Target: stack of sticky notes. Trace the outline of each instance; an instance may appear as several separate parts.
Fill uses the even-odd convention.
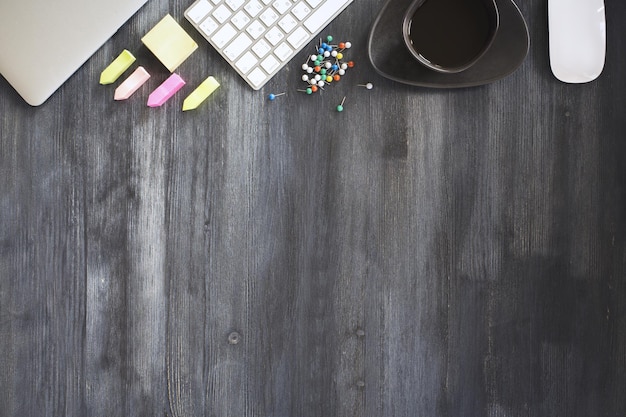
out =
[[[171,73],[186,60],[198,47],[196,43],[174,19],[169,13],[143,37],[142,41],[146,46],[166,67]]]

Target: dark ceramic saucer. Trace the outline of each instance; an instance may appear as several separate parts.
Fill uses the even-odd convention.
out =
[[[515,71],[523,62],[528,52],[530,41],[527,25],[516,4],[511,0],[496,0],[500,15],[500,24],[499,29],[491,46],[485,54],[469,68],[459,73],[449,74],[436,72],[425,67],[412,56],[406,47],[403,38],[402,27],[404,15],[412,0],[388,0],[375,21],[368,40],[368,55],[375,70],[383,76],[395,81],[416,86],[439,88],[455,88],[476,86],[490,83],[503,78]]]

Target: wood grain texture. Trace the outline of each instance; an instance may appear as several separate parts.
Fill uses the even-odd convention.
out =
[[[32,109],[1,79],[0,86],[0,417],[97,416],[405,417],[424,416],[626,416],[626,117],[625,3],[606,0],[608,41],[606,67],[599,80],[583,85],[563,85],[550,74],[547,50],[547,3],[543,0],[518,1],[529,26],[532,43],[528,59],[511,77],[483,87],[455,90],[416,89],[386,80],[373,73],[366,56],[367,31],[384,2],[380,0],[358,0],[324,32],[353,42],[351,57],[358,65],[339,83],[315,98],[299,93],[300,64],[289,65],[261,93],[250,90],[182,18],[188,0],[152,0],[43,106]],[[169,11],[201,45],[179,71],[191,87],[213,74],[223,85],[198,111],[181,113],[182,93],[157,110],[144,106],[148,95],[168,74],[140,43],[141,36]],[[113,88],[97,85],[98,74],[122,48],[130,48],[154,77],[126,103],[112,101]],[[270,103],[264,95],[286,91],[286,95]],[[344,113],[332,110],[346,96]],[[373,81],[373,91],[355,87]]]

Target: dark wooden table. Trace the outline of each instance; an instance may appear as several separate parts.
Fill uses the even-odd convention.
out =
[[[29,108],[2,78],[0,90],[0,416],[213,416],[306,417],[335,416],[625,416],[626,400],[626,2],[606,0],[608,45],[604,72],[594,83],[567,86],[553,78],[548,64],[547,0],[519,0],[532,39],[528,58],[513,75],[483,87],[448,90],[409,87],[377,76],[367,59],[366,38],[383,0],[358,0],[322,33],[352,41],[351,57],[357,64],[342,81],[315,98],[296,91],[302,84],[298,58],[260,92],[251,91],[183,18],[189,0],[152,0],[42,107]],[[223,85],[198,111],[181,112],[182,93],[157,110],[145,106],[146,95],[169,75],[139,40],[165,13],[171,13],[201,45],[179,71],[192,87],[212,73]],[[126,102],[113,102],[113,87],[98,86],[99,72],[125,47],[154,75],[147,86]],[[265,95],[284,91],[288,94],[270,103]],[[376,86],[370,91],[355,85],[369,81]],[[333,109],[346,96],[344,112]]]

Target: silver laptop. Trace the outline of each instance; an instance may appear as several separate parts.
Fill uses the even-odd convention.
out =
[[[37,106],[43,103],[115,33],[147,0],[0,0],[0,73],[30,105]]]

